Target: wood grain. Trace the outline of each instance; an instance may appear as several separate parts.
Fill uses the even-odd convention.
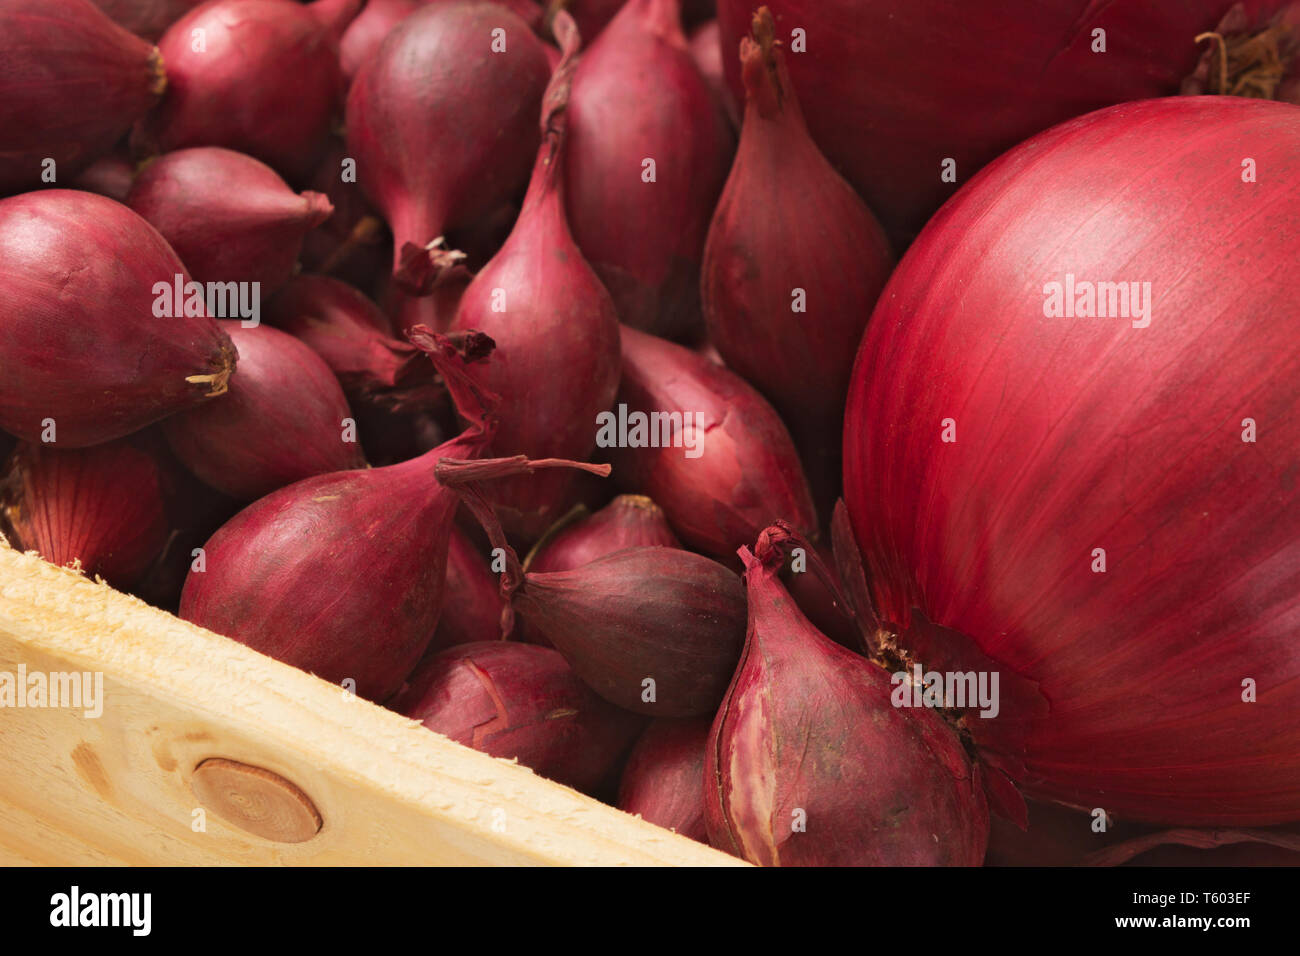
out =
[[[346,865],[498,864],[505,865],[736,865],[736,860],[540,778],[520,766],[474,752],[336,687],[29,554],[19,554],[0,541],[0,672],[98,672],[103,674],[103,713],[97,719],[76,708],[0,707],[0,864],[97,865],[253,864]],[[237,762],[282,778],[301,791],[322,822],[318,833],[298,843],[272,840],[229,822],[194,795],[193,770],[213,757]]]

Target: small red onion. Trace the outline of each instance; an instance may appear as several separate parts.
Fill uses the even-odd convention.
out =
[[[79,173],[74,179],[72,184],[74,189],[96,193],[122,203],[126,203],[136,172],[135,165],[124,150],[112,152],[102,156]]]
[[[655,720],[644,732],[632,750],[622,776],[617,804],[619,809],[703,843],[708,843],[704,804],[705,760],[706,745],[712,721],[712,717],[692,720]]]
[[[487,559],[479,552],[463,531],[454,528],[450,536],[446,577],[446,592],[456,597],[445,604],[429,651],[433,652],[464,644],[500,640],[502,635],[501,617],[504,605],[495,576],[490,571]]]
[[[619,495],[603,508],[562,527],[541,541],[526,563],[526,570],[536,572],[555,572],[575,569],[619,550],[631,547],[661,547],[680,548],[680,544],[671,529],[664,513],[651,499],[641,495]]]

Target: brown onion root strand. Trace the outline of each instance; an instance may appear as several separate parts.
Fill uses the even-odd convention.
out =
[[[1207,31],[1196,36],[1193,42],[1200,43],[1210,39],[1215,45],[1214,58],[1217,62],[1217,80],[1208,91],[1214,94],[1238,96],[1261,99],[1274,99],[1277,88],[1287,74],[1284,59],[1289,60],[1294,53],[1292,31],[1287,26],[1273,26],[1256,33],[1226,37],[1219,32]]]

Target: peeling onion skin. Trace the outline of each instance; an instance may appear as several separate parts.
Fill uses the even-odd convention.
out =
[[[6,0],[0,7],[0,160],[0,196],[43,186],[44,160],[53,159],[57,183],[70,183],[75,174],[105,153],[156,104],[167,83],[158,49],[112,22],[90,0]]]
[[[623,370],[618,399],[630,412],[687,412],[704,416],[706,433],[699,458],[689,458],[678,447],[616,448],[612,450],[613,476],[623,489],[648,496],[665,511],[675,532],[687,546],[731,564],[736,550],[774,520],[783,519],[805,534],[815,535],[817,524],[811,495],[789,432],[769,404],[739,376],[693,351],[625,326],[622,330]]]
[[[776,18],[778,39],[789,43],[793,26],[806,30],[807,50],[790,56],[790,71],[814,140],[877,214],[900,252],[911,241],[932,213],[980,168],[1017,143],[1057,123],[1115,103],[1176,94],[1204,50],[1193,38],[1214,28],[1235,0],[1111,0],[1002,0],[994,14],[985,5],[949,0],[912,0],[906,4],[876,0],[764,0]],[[733,51],[748,30],[757,0],[718,0],[724,50]],[[1262,23],[1284,0],[1244,0],[1252,19]],[[732,91],[743,96],[738,60],[728,55],[723,62]],[[956,184],[940,180],[943,159],[956,159]],[[1092,53],[1093,30],[1106,29],[1106,53]]]
[[[236,352],[227,334],[208,316],[155,317],[154,283],[190,278],[170,246],[147,222],[122,204],[95,194],[70,190],[40,190],[0,200],[0,350],[6,364],[0,379],[0,427],[26,441],[41,442],[45,419],[54,419],[58,447],[84,447],[127,435],[180,410],[220,397],[235,366]]]
[[[575,73],[568,120],[571,136],[565,159],[566,204],[574,239],[613,297],[622,323],[676,339],[700,333],[699,269],[711,211],[725,182],[735,140],[692,56],[681,28],[678,0],[629,0],[584,54]],[[643,183],[643,163],[646,158],[655,160],[655,183]]]
[[[558,653],[548,648],[499,641],[469,644],[450,649],[429,659],[412,675],[409,684],[391,704],[392,709],[457,742],[496,757],[515,759],[547,778],[589,793],[601,790],[618,769],[618,763],[644,725],[644,719],[607,704],[584,685]]]
[[[236,320],[220,322],[239,352],[239,373],[231,379],[227,396],[168,418],[161,426],[178,458],[200,479],[226,496],[251,502],[287,485],[316,475],[366,467],[359,442],[345,440],[345,421],[351,414],[344,392],[328,365],[307,345],[288,334],[265,325],[245,328]]]
[[[617,803],[619,809],[703,843],[709,842],[704,817],[703,781],[706,745],[712,718],[701,718],[692,720],[655,720],[644,732],[633,749],[623,773]]]
[[[1017,148],[989,167],[938,214],[900,264],[872,318],[857,359],[845,426],[845,496],[879,615],[906,649],[927,638],[912,609],[945,629],[955,670],[974,651],[992,658],[1006,688],[1013,674],[1036,683],[1050,713],[1004,695],[998,718],[967,720],[982,755],[1032,795],[1140,821],[1188,826],[1266,825],[1300,818],[1300,438],[1300,273],[1294,266],[1300,234],[1300,110],[1288,105],[1226,97],[1180,97],[1122,105],[1062,125]],[[1144,329],[1123,318],[1045,318],[1045,285],[1069,273],[1081,280],[1152,282],[1152,318]],[[1257,161],[1258,183],[1243,183],[1243,156]],[[942,420],[954,417],[957,442],[940,443]],[[1257,681],[1258,703],[1243,703],[1243,680]],[[1257,421],[1257,442],[1243,442],[1245,418]],[[1106,572],[1094,573],[1097,547],[1105,550]],[[941,653],[926,669],[946,669]]]
[[[158,229],[185,263],[196,282],[259,282],[262,301],[266,301],[293,273],[306,233],[329,218],[334,209],[325,194],[308,191],[297,195],[271,167],[242,153],[216,147],[199,147],[167,153],[145,166],[135,178],[126,203]]]
[[[742,548],[749,602],[748,634],[741,662],[710,730],[705,759],[705,818],[711,845],[756,864],[768,866],[980,866],[988,838],[989,815],[980,779],[956,734],[932,708],[901,709],[891,705],[891,677],[883,668],[831,642],[808,622],[779,581],[780,556],[761,561]],[[805,829],[796,832],[799,810]]]

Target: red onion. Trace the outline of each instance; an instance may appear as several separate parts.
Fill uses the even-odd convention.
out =
[[[622,331],[623,374],[617,402],[631,413],[689,413],[695,417],[694,440],[699,442],[699,457],[688,457],[684,447],[619,447],[613,452],[614,473],[622,487],[650,497],[666,512],[674,530],[688,546],[723,560],[730,560],[738,546],[776,519],[784,519],[807,534],[818,527],[809,491],[791,437],[773,409],[742,378],[690,350],[626,327]]]
[[[501,640],[503,603],[495,576],[491,573],[487,560],[477,550],[464,532],[455,528],[450,535],[446,577],[446,592],[456,597],[445,604],[429,652],[469,643]]]
[[[611,299],[574,244],[566,221],[560,168],[566,147],[565,106],[576,36],[566,36],[566,58],[548,92],[542,120],[543,140],[520,215],[507,242],[462,294],[452,328],[464,331],[480,329],[499,343],[500,351],[471,373],[483,388],[499,395],[507,410],[492,444],[497,455],[524,454],[533,458],[584,458],[595,447],[597,416],[612,405],[619,379],[619,325]],[[497,485],[489,493],[508,531],[526,538],[536,538],[569,508],[574,476],[559,472]]]
[[[239,372],[230,381],[229,394],[222,399],[169,417],[162,426],[176,456],[198,477],[221,493],[250,502],[286,485],[319,474],[365,467],[345,396],[328,365],[306,345],[286,333],[263,325],[247,328],[234,321],[221,322],[239,353]]]
[[[680,548],[680,544],[673,533],[663,512],[651,499],[640,495],[620,495],[600,510],[564,526],[541,541],[526,563],[527,570],[537,572],[554,572],[571,570],[628,547],[661,547]]]
[[[550,649],[514,643],[488,642],[455,647],[428,660],[412,676],[407,687],[391,704],[393,709],[462,744],[497,757],[515,759],[545,777],[583,791],[597,791],[617,770],[617,764],[643,726],[643,720],[607,704],[582,684],[559,654]]]
[[[136,178],[126,202],[165,237],[198,282],[237,282],[260,283],[260,295],[269,297],[293,272],[305,233],[328,218],[334,210],[327,197],[319,192],[296,194],[273,169],[251,157],[223,148],[203,147],[171,152],[148,164]]]
[[[381,219],[367,200],[356,182],[344,180],[345,162],[350,158],[343,139],[333,138],[307,184],[308,188],[325,195],[334,208],[334,213],[320,226],[307,232],[303,239],[300,259],[304,271],[332,275],[372,294],[379,288],[379,282],[387,278],[390,238]]]
[[[582,58],[575,73],[568,118],[571,140],[565,159],[566,203],[575,240],[614,298],[621,321],[640,329],[677,337],[697,330],[699,323],[699,267],[710,215],[725,179],[734,142],[689,51],[680,25],[678,0],[629,0]]]
[[[368,0],[366,6],[345,30],[340,41],[340,64],[345,81],[350,84],[364,63],[374,56],[384,40],[394,27],[422,5],[421,0]]]
[[[5,0],[0,14],[0,195],[44,184],[51,172],[66,182],[106,151],[156,103],[166,84],[159,50],[113,23],[88,0]]]
[[[753,38],[742,39],[740,51],[747,97],[740,146],[710,228],[701,277],[701,295],[710,337],[728,366],[760,390],[775,406],[801,447],[822,508],[838,496],[839,454],[843,407],[856,345],[894,262],[884,232],[850,186],[834,170],[809,137],[785,67],[786,55],[773,44],[772,18],[764,6],[754,17]]]
[[[124,151],[115,151],[101,157],[87,167],[75,177],[72,183],[74,189],[96,193],[125,204],[135,176],[135,165]]]
[[[237,356],[229,338],[206,313],[157,316],[156,310],[178,276],[187,281],[183,265],[165,241],[148,223],[120,203],[93,194],[66,190],[43,190],[0,200],[0,345],[7,365],[0,379],[0,427],[27,441],[50,440],[46,420],[53,420],[59,447],[79,447],[119,438],[173,413],[224,393]],[[155,284],[167,287],[160,299]]]
[[[319,356],[338,378],[349,397],[358,403],[377,404],[391,408],[432,403],[444,393],[433,384],[434,370],[418,348],[394,337],[391,322],[365,295],[345,283],[322,276],[298,276],[285,285],[269,304],[266,321],[303,342]]]
[[[726,116],[733,128],[740,128],[741,112],[727,84],[724,70],[720,28],[715,18],[700,25],[691,32],[689,39],[690,50],[698,69],[708,85],[717,106]]]
[[[537,142],[536,118],[550,71],[542,45],[521,19],[502,7],[488,3],[448,2],[426,6],[399,23],[355,78],[347,100],[348,143],[362,186],[384,215],[394,234],[394,278],[409,292],[426,293],[438,273],[426,252],[447,229],[475,221],[509,198],[524,183]],[[492,52],[493,44],[503,44],[504,52]]]
[[[704,817],[703,793],[705,752],[711,718],[690,720],[655,720],[645,731],[633,749],[623,772],[617,805],[620,809],[700,842],[708,843]]]
[[[1123,105],[1056,127],[997,160],[940,212],[898,268],[867,327],[848,400],[845,440],[845,494],[881,621],[927,670],[997,670],[1002,688],[999,716],[967,722],[982,755],[1032,794],[1133,819],[1179,825],[1259,825],[1300,819],[1300,653],[1300,509],[1295,475],[1300,467],[1300,277],[1287,241],[1300,217],[1300,109],[1228,97],[1184,97]],[[1060,318],[1067,297],[1071,312],[1104,310],[1106,317]],[[1039,688],[1007,690],[1013,680]]]
[[[270,165],[292,182],[307,178],[325,147],[333,118],[338,113],[343,86],[336,45],[344,27],[356,14],[365,0],[317,0],[309,6],[275,0],[211,0],[171,25],[159,42],[171,85],[163,102],[137,133],[138,148],[167,152],[191,146],[220,146],[246,153]],[[195,30],[203,30],[204,51],[195,50]]]
[[[137,36],[155,42],[171,24],[204,0],[94,0],[95,5],[105,12],[112,20]]]
[[[939,0],[912,0],[905,4],[851,0],[765,0],[776,17],[778,40],[790,44],[793,28],[804,30],[804,52],[791,53],[790,71],[814,140],[878,215],[901,249],[941,203],[985,164],[1015,144],[1056,123],[1114,103],[1175,94],[1203,51],[1194,38],[1217,25],[1234,0],[1188,0],[1168,4],[1145,0],[1006,0],[996,7]],[[731,52],[749,31],[755,0],[719,0],[718,13],[724,50]],[[1244,7],[1257,30],[1285,0],[1245,0]],[[723,57],[733,91],[741,92],[738,60]],[[955,160],[955,180],[941,178],[946,159]],[[1105,52],[1094,52],[1097,29],[1105,30]]]
[[[892,680],[883,668],[829,641],[802,615],[780,583],[782,527],[765,530],[754,553],[743,547],[750,618],[742,659],[711,729],[706,752],[705,820],[712,845],[761,865],[981,865],[988,833],[988,814],[978,769],[973,768],[956,733],[931,709],[904,710],[891,705]]]
[[[63,566],[77,560],[86,576],[100,576],[118,588],[130,588],[162,550],[170,532],[162,496],[171,479],[167,469],[176,467],[145,441],[132,437],[88,448],[63,450],[38,443],[21,443],[10,458],[0,481],[0,516],[12,534],[11,543],[16,548],[34,550],[51,563]]]

